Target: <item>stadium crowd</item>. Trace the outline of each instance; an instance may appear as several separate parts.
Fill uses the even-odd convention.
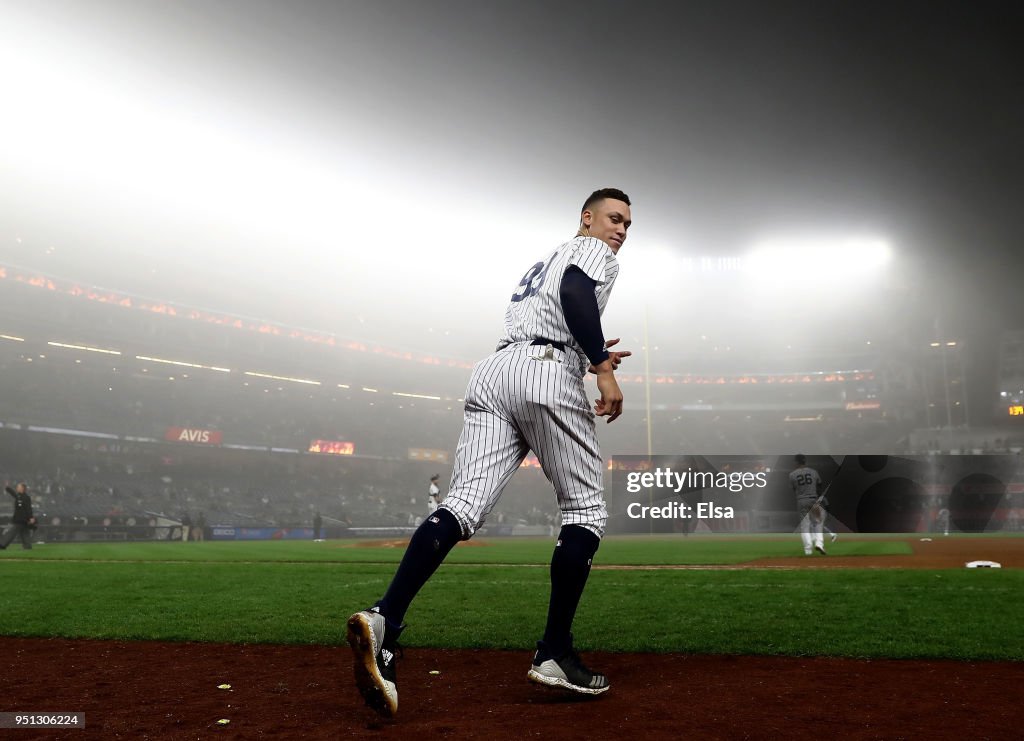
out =
[[[354,351],[207,321],[194,312],[168,316],[82,299],[77,290],[47,292],[16,282],[0,299],[8,333],[0,344],[0,478],[27,481],[42,526],[114,527],[203,520],[209,526],[308,527],[318,511],[329,527],[408,527],[425,514],[428,476],[438,471],[446,481],[451,458],[462,424],[462,393],[469,369],[435,360],[427,363],[365,349]],[[615,425],[600,429],[605,456],[646,454],[649,430],[655,453],[790,455],[798,450],[810,455],[858,453],[1019,453],[1024,432],[993,430],[973,435],[964,431],[920,430],[919,400],[870,371],[839,381],[824,372],[805,374],[807,359],[765,364],[734,355],[727,362],[706,360],[700,371],[740,374],[697,384],[676,376],[653,388],[650,420],[644,410],[642,382],[625,383],[626,413]],[[540,470],[529,467],[515,476],[492,521],[552,526],[558,510]],[[349,456],[308,453],[319,439],[349,446]],[[175,441],[174,430],[217,438],[208,445]],[[847,358],[817,359],[812,367],[849,367]],[[795,376],[776,383],[763,382],[767,371]],[[871,367],[877,358],[858,358],[855,367]],[[415,459],[414,450],[425,450],[434,457]]]

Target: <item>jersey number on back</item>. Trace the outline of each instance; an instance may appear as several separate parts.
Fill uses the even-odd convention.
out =
[[[812,485],[814,482],[813,476],[810,474],[800,474],[796,476],[796,483],[801,486]]]
[[[519,284],[519,289],[511,297],[511,302],[519,302],[536,294],[545,279],[548,268],[557,256],[557,251],[549,259],[547,263],[539,262],[533,265],[522,278]]]

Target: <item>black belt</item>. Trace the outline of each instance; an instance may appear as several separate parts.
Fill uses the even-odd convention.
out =
[[[534,346],[542,346],[551,345],[553,348],[564,352],[566,348],[565,343],[543,338],[536,338],[529,343]]]

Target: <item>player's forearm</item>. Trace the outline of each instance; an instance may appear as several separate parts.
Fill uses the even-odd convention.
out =
[[[610,373],[610,362],[600,321],[600,312],[595,292],[596,282],[578,268],[570,267],[563,276],[560,286],[560,298],[567,326],[577,343],[581,347],[595,369],[606,364]]]

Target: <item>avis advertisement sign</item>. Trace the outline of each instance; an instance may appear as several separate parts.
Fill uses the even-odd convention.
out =
[[[192,428],[172,427],[167,429],[165,436],[165,440],[170,441],[206,445],[220,445],[224,434],[220,431]]]

